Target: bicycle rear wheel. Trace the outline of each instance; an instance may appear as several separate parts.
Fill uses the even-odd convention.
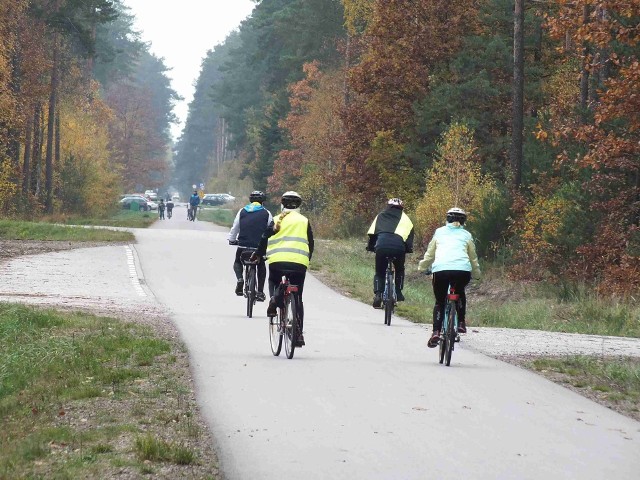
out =
[[[441,332],[441,337],[439,341],[439,363],[442,364],[444,363],[446,348],[445,335],[443,335],[443,331],[445,333],[448,326],[448,321],[449,307],[447,304],[445,311],[445,317],[443,321],[440,332]]]
[[[453,308],[449,308],[447,329],[445,333],[446,342],[445,365],[450,366],[452,354],[454,348],[455,340],[457,332],[455,331],[456,319],[456,314],[457,314],[455,306]]]
[[[256,301],[256,276],[255,267],[249,266],[246,271],[246,277],[245,289],[247,300],[247,316],[252,319],[252,314],[254,305]]]
[[[282,329],[283,321],[282,323],[279,315],[274,317],[269,317],[269,323],[270,343],[273,355],[275,356],[279,356],[282,347],[283,335],[283,327]]]
[[[385,306],[385,325],[390,326],[391,322],[391,318],[393,313],[394,307],[394,283],[393,272],[387,270],[385,286],[385,296],[384,300]]]
[[[285,308],[286,315],[285,319],[286,325],[284,336],[285,351],[288,359],[292,359],[294,355],[298,334],[297,310],[297,306],[292,294],[286,295]]]

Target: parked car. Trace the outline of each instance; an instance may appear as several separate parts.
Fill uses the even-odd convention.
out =
[[[222,205],[226,203],[226,199],[219,194],[205,194],[201,200],[201,204],[204,205],[213,206]]]
[[[172,197],[172,200],[175,202],[179,202],[180,200],[180,195],[178,193],[174,193]]]
[[[146,190],[145,192],[145,196],[150,200],[155,201],[159,200],[158,199],[157,193],[153,190]]]
[[[158,203],[155,203],[157,202],[151,200],[147,200],[147,204],[148,204],[150,210],[157,210],[158,208]]]
[[[121,199],[120,203],[123,209],[132,209],[132,205],[134,204],[138,205],[138,211],[146,211],[150,210],[147,200],[143,197],[139,196],[128,196]]]
[[[217,194],[219,195],[226,200],[224,201],[226,202],[230,202],[235,201],[236,197],[226,193],[220,193],[222,194]]]

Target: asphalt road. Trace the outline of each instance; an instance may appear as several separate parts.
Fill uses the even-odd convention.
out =
[[[190,352],[201,406],[216,439],[221,465],[227,479],[488,479],[640,479],[640,424],[527,371],[465,349],[464,340],[455,351],[451,368],[438,365],[436,349],[426,349],[427,330],[395,317],[391,327],[383,326],[383,312],[339,295],[312,277],[305,284],[305,347],[297,351],[293,360],[271,355],[264,304],[258,304],[253,320],[245,317],[245,298],[234,296],[235,278],[231,268],[235,249],[226,244],[226,229],[199,222],[187,222],[185,209],[176,208],[173,219],[157,223],[150,229],[136,231],[136,248],[146,284],[160,302],[169,308]]]

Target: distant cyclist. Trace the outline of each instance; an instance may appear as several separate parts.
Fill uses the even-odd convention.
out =
[[[172,215],[172,211],[174,207],[174,204],[172,200],[170,198],[166,203],[167,214],[167,218],[170,219],[171,219]]]
[[[236,295],[242,296],[244,287],[243,272],[243,266],[240,259],[242,252],[248,249],[257,249],[263,234],[268,225],[272,223],[273,218],[270,212],[263,205],[266,199],[266,195],[261,191],[253,191],[249,196],[250,203],[238,211],[228,237],[229,244],[238,246],[233,267],[237,280],[235,291]],[[258,276],[258,291],[255,298],[259,301],[263,301],[267,298],[264,293],[264,287],[266,276],[266,268],[264,258],[261,258],[257,268]]]
[[[405,253],[413,253],[414,228],[413,224],[407,215],[403,212],[404,204],[400,198],[390,198],[387,203],[387,208],[376,216],[368,232],[369,239],[366,249],[370,251],[375,251],[376,255],[375,259],[374,292],[373,308],[382,308],[382,295],[385,284],[385,276],[387,265],[387,257],[394,256],[395,280],[396,295],[398,301],[405,301],[404,296],[402,292],[405,272]]]
[[[199,205],[201,200],[197,192],[198,191],[194,191],[189,200],[190,218],[190,220],[195,221],[197,213],[198,205]]]
[[[437,347],[444,316],[449,285],[451,285],[460,296],[460,304],[458,333],[466,333],[466,298],[465,289],[472,277],[479,278],[481,273],[474,242],[471,234],[463,228],[467,217],[466,211],[456,207],[448,211],[446,217],[446,225],[437,229],[429,244],[423,260],[419,262],[419,271],[433,271],[433,289],[436,301],[433,313],[433,333],[428,342],[428,347],[433,348]]]
[[[307,270],[314,248],[314,242],[312,229],[308,219],[299,212],[302,201],[301,195],[293,191],[283,193],[281,200],[281,213],[275,217],[264,233],[255,256],[268,256],[269,266],[269,289],[271,297],[266,314],[271,317],[277,316],[277,301],[275,297],[284,272],[287,272],[291,284],[298,286],[298,293],[300,301],[300,309],[299,316],[301,332],[298,338],[298,346],[305,346],[304,337],[302,333],[303,328],[304,308],[302,300],[303,289]]]
[[[160,219],[164,220],[165,218],[165,209],[166,207],[163,199],[160,199],[158,206],[159,218]]]

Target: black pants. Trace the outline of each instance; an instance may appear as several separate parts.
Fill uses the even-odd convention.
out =
[[[302,297],[307,268],[301,264],[286,262],[269,263],[269,290],[271,298],[275,295],[276,289],[281,282],[282,276],[286,274],[289,278],[290,284],[298,286],[299,310],[300,328],[303,329],[304,311],[304,306],[302,301]]]
[[[237,280],[239,281],[243,280],[243,271],[244,267],[240,259],[241,253],[248,249],[242,247],[238,247],[236,251],[235,262],[234,260],[233,269],[236,275]],[[264,259],[261,259],[257,266],[258,286],[258,292],[264,293],[264,287],[266,276],[266,267]]]
[[[450,285],[454,288],[456,293],[460,295],[460,309],[458,312],[458,318],[459,322],[464,322],[466,315],[466,299],[465,288],[471,280],[471,272],[455,270],[438,271],[433,274],[433,289],[436,300],[433,313],[433,329],[439,331],[442,327],[442,323],[444,316],[448,291]]]
[[[401,292],[403,288],[404,277],[405,273],[405,252],[400,253],[390,251],[376,250],[375,265],[376,272],[374,278],[374,293],[382,293],[385,287],[385,279],[387,264],[387,257],[394,256],[393,264],[395,269],[395,277],[396,293]]]

